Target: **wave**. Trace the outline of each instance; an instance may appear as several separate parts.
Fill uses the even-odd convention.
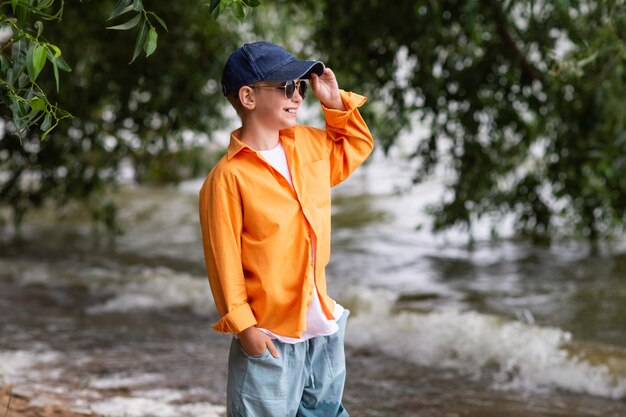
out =
[[[76,260],[65,260],[45,262],[29,260],[0,260],[0,268],[21,285],[35,284],[53,287],[77,287],[86,289],[89,293],[95,296],[97,303],[87,309],[87,313],[95,314],[111,312],[123,312],[137,310],[161,309],[182,307],[187,308],[202,316],[207,316],[215,312],[214,304],[210,292],[210,288],[206,278],[160,266],[154,267],[142,265],[124,265],[112,261],[96,266],[88,262],[83,263]]]
[[[52,351],[42,345],[31,350],[7,351],[0,350],[0,383],[14,386],[13,392],[18,395],[30,398],[30,405],[43,406],[52,403],[62,404],[65,399],[73,410],[83,410],[85,414],[94,412],[100,415],[115,417],[142,417],[147,415],[157,417],[192,417],[196,416],[215,417],[223,416],[226,410],[225,406],[202,401],[194,401],[188,399],[200,396],[204,390],[199,388],[185,389],[145,388],[155,383],[162,383],[164,376],[156,373],[130,374],[114,374],[106,376],[95,376],[77,390],[58,383],[54,379],[63,375],[66,357],[62,352]],[[128,395],[106,395],[112,393],[128,392]],[[73,398],[66,398],[69,393]]]
[[[533,390],[558,389],[615,399],[626,398],[626,349],[575,340],[571,334],[559,328],[545,327],[472,311],[453,309],[436,309],[429,311],[399,310],[398,293],[367,287],[354,287],[337,300],[353,312],[347,330],[347,343],[353,346],[377,350],[424,366],[455,369],[473,376],[491,375],[494,387],[505,389]],[[77,285],[86,288],[99,302],[88,308],[87,312],[93,314],[151,309],[188,308],[202,316],[216,315],[208,284],[205,278],[161,267],[111,265],[96,267],[89,265],[79,266],[74,260],[70,266],[62,262],[50,263],[12,261],[0,263],[13,269],[11,275],[24,284],[36,283],[51,286]]]
[[[191,417],[195,416],[216,417],[224,415],[226,408],[223,406],[204,402],[198,403],[180,403],[183,398],[182,393],[179,391],[164,389],[155,389],[157,390],[133,391],[133,397],[126,397],[118,396],[94,402],[90,408],[99,414],[111,416],[138,417],[142,417],[147,415],[158,417]]]
[[[41,346],[35,346],[33,350],[6,351],[0,350],[0,383],[3,384],[12,383],[10,384],[18,383],[23,381],[27,372],[36,372],[30,370],[40,366],[58,361],[61,356],[58,352],[50,351]],[[35,378],[39,377],[40,373],[34,373]]]
[[[587,344],[575,341],[570,333],[557,328],[542,327],[471,311],[463,311],[451,309],[422,312],[397,310],[397,296],[391,292],[366,288],[358,288],[352,290],[341,302],[353,312],[348,326],[346,340],[348,344],[359,347],[372,348],[417,364],[431,367],[452,368],[477,377],[487,373],[491,375],[494,387],[504,389],[532,390],[558,389],[615,399],[623,399],[626,395],[626,350],[594,344]]]

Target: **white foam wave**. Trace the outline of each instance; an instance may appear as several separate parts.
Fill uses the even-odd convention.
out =
[[[146,416],[159,417],[219,417],[224,415],[226,408],[222,405],[217,405],[202,401],[192,402],[187,401],[188,395],[201,394],[197,388],[185,391],[166,389],[140,389],[147,385],[162,384],[164,376],[156,373],[130,374],[115,374],[99,378],[93,378],[88,385],[74,391],[71,399],[66,398],[70,389],[60,378],[65,371],[61,368],[66,358],[61,352],[46,350],[43,346],[34,350],[0,351],[0,384],[13,384],[13,392],[30,398],[29,405],[42,407],[52,404],[66,405],[76,411],[78,406],[85,414],[93,412],[110,417],[142,417]],[[128,392],[128,396],[118,396],[110,397],[103,395],[101,390],[122,389]]]
[[[124,273],[121,280],[104,280],[105,288],[98,289],[113,296],[102,304],[89,308],[87,312],[98,313],[114,311],[126,311],[140,309],[158,309],[170,307],[190,307],[198,314],[207,315],[214,311],[209,285],[204,277],[196,277],[188,274],[177,272],[165,267],[143,268],[130,273]]]
[[[25,375],[30,372],[38,365],[51,363],[59,360],[61,355],[57,352],[46,350],[20,350],[16,351],[0,351],[0,382],[4,384],[8,383],[12,384],[20,382],[25,379]]]
[[[420,365],[453,368],[476,375],[489,371],[494,373],[494,385],[498,387],[534,390],[553,388],[617,399],[626,397],[626,374],[609,364],[616,358],[608,358],[603,362],[596,361],[592,364],[571,353],[565,346],[572,340],[571,334],[556,328],[540,327],[471,311],[445,310],[424,313],[412,312],[394,312],[395,295],[388,292],[359,288],[341,302],[354,312],[347,330],[347,343],[357,346],[377,348],[385,353],[411,361]]]
[[[89,383],[89,386],[96,389],[112,389],[129,388],[150,383],[159,382],[163,380],[163,376],[159,374],[148,373],[137,375],[116,374],[105,377],[97,378],[92,379]]]
[[[215,309],[209,286],[205,276],[197,276],[173,270],[166,267],[128,266],[112,263],[106,267],[80,263],[72,260],[65,260],[54,262],[40,262],[15,260],[7,264],[7,271],[22,284],[39,284],[53,287],[72,286],[86,287],[91,294],[107,297],[105,302],[86,309],[90,313],[98,313],[147,309],[160,309],[174,307],[188,307],[198,314],[206,316],[213,313]]]
[[[142,417],[147,415],[157,417],[193,417],[197,416],[212,417],[218,417],[225,412],[225,407],[204,402],[178,404],[175,402],[181,400],[181,395],[179,391],[165,390],[151,390],[149,391],[134,391],[132,397],[123,397],[119,396],[107,399],[103,401],[93,403],[91,407],[96,413],[112,417]]]

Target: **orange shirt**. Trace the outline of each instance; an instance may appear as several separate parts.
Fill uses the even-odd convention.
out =
[[[315,281],[324,313],[331,320],[334,303],[326,291],[325,268],[330,258],[331,200],[330,188],[347,178],[369,155],[373,148],[373,139],[357,108],[365,102],[365,97],[341,91],[346,112],[322,107],[326,120],[326,130],[299,125],[280,131],[280,139],[284,147],[293,183],[293,189],[284,177],[266,162],[260,155],[237,138],[239,130],[232,132],[227,153],[210,172],[201,188],[199,209],[206,266],[215,303],[221,318],[212,328],[225,333],[237,333],[254,325],[284,336],[298,338],[305,327],[307,308],[311,301]],[[312,266],[312,244],[316,244],[316,272]],[[316,239],[311,239],[309,229],[314,232]]]

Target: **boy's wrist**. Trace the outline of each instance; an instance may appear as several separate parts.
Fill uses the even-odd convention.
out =
[[[256,329],[256,326],[252,325],[254,326],[247,327],[247,328],[243,330],[238,333],[237,332],[237,336],[242,336],[240,335],[248,334],[254,330],[252,329]]]
[[[323,102],[321,103],[325,107],[329,109],[336,110],[345,111],[346,109],[340,94],[338,90],[337,93],[330,99]]]

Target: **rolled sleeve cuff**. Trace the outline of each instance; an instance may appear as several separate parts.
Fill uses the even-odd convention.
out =
[[[367,99],[363,96],[351,92],[347,92],[343,90],[340,90],[340,95],[346,109],[345,111],[343,110],[330,109],[322,105],[322,108],[327,124],[340,129],[345,128],[352,114],[356,109],[364,104]]]
[[[257,324],[256,319],[251,309],[249,304],[242,305],[224,316],[216,323],[211,327],[221,333],[231,333],[236,334],[246,329]]]

